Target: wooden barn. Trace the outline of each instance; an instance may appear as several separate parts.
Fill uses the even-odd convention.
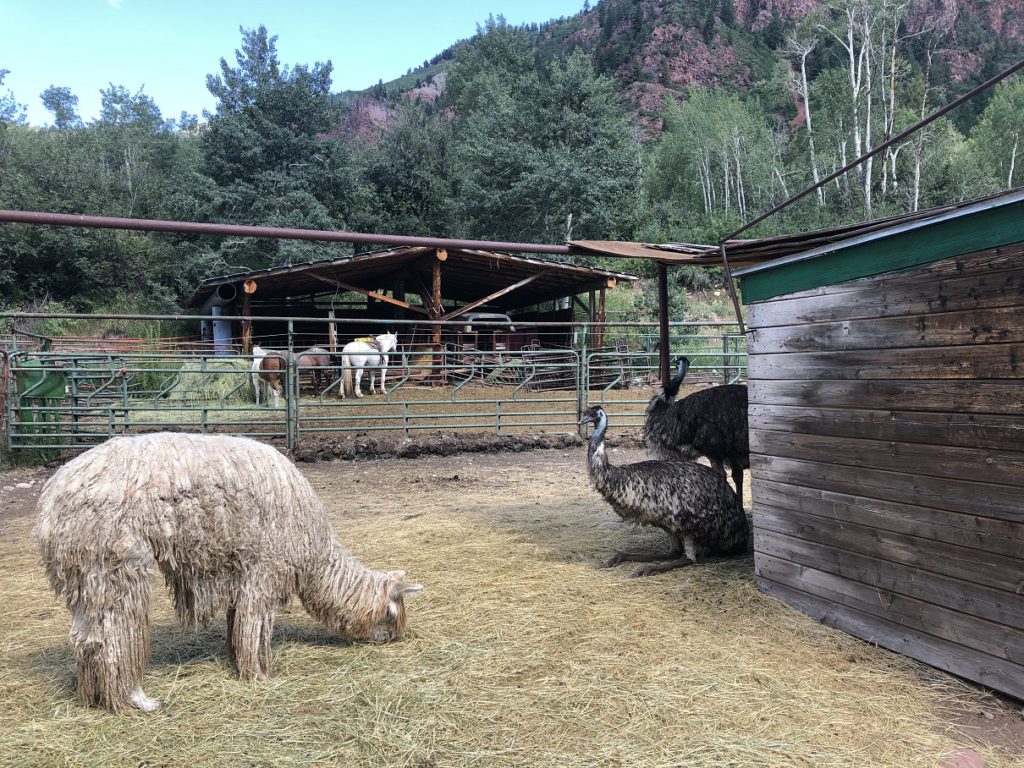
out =
[[[405,344],[436,344],[460,341],[455,337],[466,327],[453,324],[474,311],[510,315],[516,327],[505,331],[492,325],[483,332],[473,329],[473,343],[486,348],[499,344],[513,351],[541,336],[553,343],[571,344],[570,324],[574,318],[604,322],[606,291],[620,282],[638,280],[632,275],[495,251],[458,248],[401,247],[337,258],[204,279],[185,305],[214,316],[310,317],[310,323],[295,322],[296,344],[332,345],[330,319],[349,319],[344,332],[350,336],[381,332],[379,323],[358,321],[403,320],[424,322],[403,323],[402,340]],[[287,322],[257,319],[255,330],[229,320],[204,322],[203,337],[226,350],[239,345],[248,349],[251,334],[278,344],[287,334]],[[565,328],[547,327],[543,332],[531,331],[531,323],[566,323]],[[436,321],[454,321],[447,326]]]
[[[749,389],[756,565],[759,588],[827,624],[1012,696],[1024,699],[1024,190],[991,198],[808,237],[805,251],[786,244],[789,255],[737,271],[748,312]],[[758,241],[761,254],[771,250],[772,241]]]

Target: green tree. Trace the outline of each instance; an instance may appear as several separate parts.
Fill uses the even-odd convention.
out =
[[[459,229],[456,186],[454,137],[451,122],[446,116],[434,114],[417,105],[406,104],[399,106],[393,123],[375,146],[367,147],[362,154],[363,172],[372,200],[367,226],[379,231],[416,235],[453,236]]]
[[[448,79],[457,113],[458,167],[467,226],[473,236],[509,240],[556,242],[574,238],[605,239],[628,237],[632,233],[639,190],[639,152],[611,80],[597,75],[588,57],[581,50],[541,68],[535,67],[527,33],[510,27],[500,18],[491,20],[472,45],[459,53]]]
[[[270,36],[262,25],[257,30],[242,29],[242,48],[235,51],[236,67],[221,58],[219,74],[207,76],[207,87],[217,99],[216,113],[209,116],[208,126],[201,136],[205,173],[210,179],[208,206],[211,216],[225,222],[299,228],[339,229],[359,197],[350,154],[341,143],[323,139],[339,119],[330,102],[331,62],[282,68],[277,55],[276,36]],[[256,268],[317,258],[324,249],[308,242],[263,240],[243,243],[226,239],[218,245],[227,262]]]
[[[5,124],[25,124],[26,120],[27,108],[24,104],[18,102],[12,92],[9,90],[5,93],[0,93],[0,129]],[[9,69],[0,68],[0,86],[2,86],[5,78],[10,73]]]
[[[1024,116],[1024,83],[1016,81],[998,85],[995,93],[970,134],[971,150],[979,163],[997,182],[1000,188],[1011,188],[1024,184]]]
[[[67,87],[60,87],[51,85],[39,95],[44,107],[54,115],[54,127],[58,130],[67,130],[81,126],[82,122],[78,112],[78,97]]]

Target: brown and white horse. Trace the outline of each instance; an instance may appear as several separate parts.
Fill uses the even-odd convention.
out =
[[[283,393],[287,372],[288,352],[264,349],[258,345],[253,345],[252,382],[255,390],[256,404],[259,405],[261,401],[261,390],[266,389],[273,393],[275,409],[280,406],[280,398]]]

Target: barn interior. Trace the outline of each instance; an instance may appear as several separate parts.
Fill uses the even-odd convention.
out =
[[[215,277],[204,280],[185,304],[214,317],[202,323],[203,338],[225,354],[240,347],[246,353],[255,341],[273,344],[288,337],[288,317],[308,317],[310,322],[292,321],[292,340],[297,345],[321,345],[333,350],[354,337],[380,334],[383,321],[398,321],[401,343],[409,348],[451,344],[461,348],[517,351],[528,345],[570,346],[573,320],[605,321],[606,292],[618,284],[640,279],[634,275],[507,253],[464,248],[400,247],[349,256]],[[346,320],[340,328],[329,320]],[[252,324],[238,316],[253,317]]]

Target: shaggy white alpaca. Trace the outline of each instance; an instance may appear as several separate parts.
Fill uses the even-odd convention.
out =
[[[226,608],[228,654],[243,678],[267,677],[272,669],[270,644],[276,608],[295,594],[313,617],[342,638],[383,642],[401,636],[407,623],[403,598],[422,589],[421,585],[402,582],[402,571],[370,571],[344,549],[315,490],[289,460],[272,447],[253,440],[229,436],[159,433],[133,437],[118,437],[83,453],[58,470],[42,489],[35,534],[50,583],[72,613],[70,640],[77,664],[77,689],[80,701],[119,712],[137,709],[154,712],[163,703],[145,696],[140,683],[149,653],[149,609],[154,571],[159,568],[172,594],[178,618],[183,626],[205,625]]]

